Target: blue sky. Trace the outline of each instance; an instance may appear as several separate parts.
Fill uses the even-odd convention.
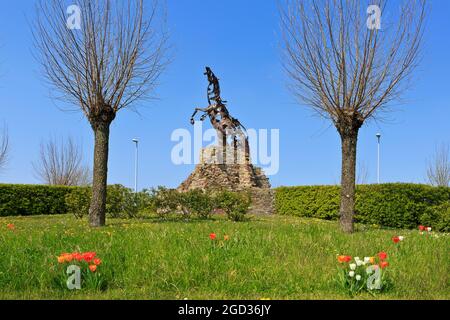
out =
[[[168,0],[168,25],[174,50],[174,60],[161,80],[157,93],[159,100],[141,105],[139,114],[122,111],[112,125],[109,170],[109,183],[119,183],[132,187],[134,179],[132,138],[140,137],[140,187],[163,185],[175,187],[185,179],[193,169],[193,165],[176,166],[171,163],[171,151],[175,143],[170,140],[171,134],[177,128],[191,129],[189,118],[195,106],[205,106],[206,83],[203,74],[204,65],[211,66],[220,79],[224,98],[229,101],[229,110],[248,128],[280,129],[280,172],[270,178],[274,186],[286,185],[334,184],[340,181],[340,141],[336,130],[326,121],[318,118],[308,109],[296,104],[286,87],[286,78],[280,65],[279,26],[276,0],[237,0],[217,1],[195,0]],[[449,26],[450,2],[446,0],[433,0],[425,39],[424,56],[413,87],[405,97],[407,103],[399,106],[387,122],[365,124],[360,133],[358,160],[368,168],[370,182],[376,182],[376,132],[382,133],[382,182],[424,182],[427,162],[438,143],[450,143],[450,93]],[[0,173],[0,183],[39,183],[33,172],[32,161],[37,161],[40,142],[51,137],[72,136],[83,145],[86,162],[92,163],[93,139],[91,130],[81,113],[61,112],[50,98],[32,54],[32,40],[27,19],[33,16],[33,1],[21,0],[4,3],[0,12],[0,123],[8,125],[11,145],[11,159],[6,169]]]

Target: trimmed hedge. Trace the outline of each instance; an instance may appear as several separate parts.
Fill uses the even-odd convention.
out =
[[[54,186],[32,185],[22,185],[0,184],[0,216],[20,216],[43,215],[65,214],[67,211],[65,196],[75,189],[72,187]]]
[[[450,188],[413,184],[381,184],[379,185],[362,185],[357,187],[355,218],[355,222],[366,224],[374,224],[387,227],[413,229],[425,221],[431,226],[439,230],[448,230],[449,219],[444,216],[449,212],[430,214],[430,212],[441,211],[440,207],[450,200]],[[300,186],[298,187],[281,187],[275,189],[275,202],[277,214],[290,215],[331,220],[339,219],[340,191],[340,186]],[[429,218],[434,216],[439,216],[439,221]]]

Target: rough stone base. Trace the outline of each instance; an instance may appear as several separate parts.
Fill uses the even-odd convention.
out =
[[[217,164],[216,159],[203,156],[206,154],[215,156],[218,153],[210,148],[202,150],[201,163],[196,166],[193,173],[179,186],[178,191],[185,192],[195,189],[208,190],[250,191],[252,202],[249,213],[254,214],[270,214],[274,213],[274,195],[270,183],[261,168],[255,167],[251,164]]]

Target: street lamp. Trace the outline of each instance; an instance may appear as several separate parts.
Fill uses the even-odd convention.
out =
[[[378,133],[376,135],[378,143],[378,152],[377,159],[378,157],[377,164],[377,183],[380,184],[380,149],[381,135],[382,134]]]
[[[136,138],[131,140],[135,143],[135,189],[134,187],[136,194],[138,190],[137,182],[138,184],[138,146],[139,140]]]

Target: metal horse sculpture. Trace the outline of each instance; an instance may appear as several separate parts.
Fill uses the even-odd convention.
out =
[[[220,140],[222,140],[223,163],[226,163],[226,150],[228,137],[231,137],[233,141],[235,164],[237,160],[237,151],[239,140],[243,143],[246,163],[249,163],[249,145],[245,127],[240,123],[238,119],[232,117],[229,112],[225,104],[227,102],[222,100],[221,95],[219,80],[208,66],[204,74],[207,76],[209,84],[207,90],[207,98],[209,106],[206,108],[196,108],[191,118],[191,125],[195,124],[195,117],[198,112],[204,112],[200,119],[202,122],[208,117]]]

